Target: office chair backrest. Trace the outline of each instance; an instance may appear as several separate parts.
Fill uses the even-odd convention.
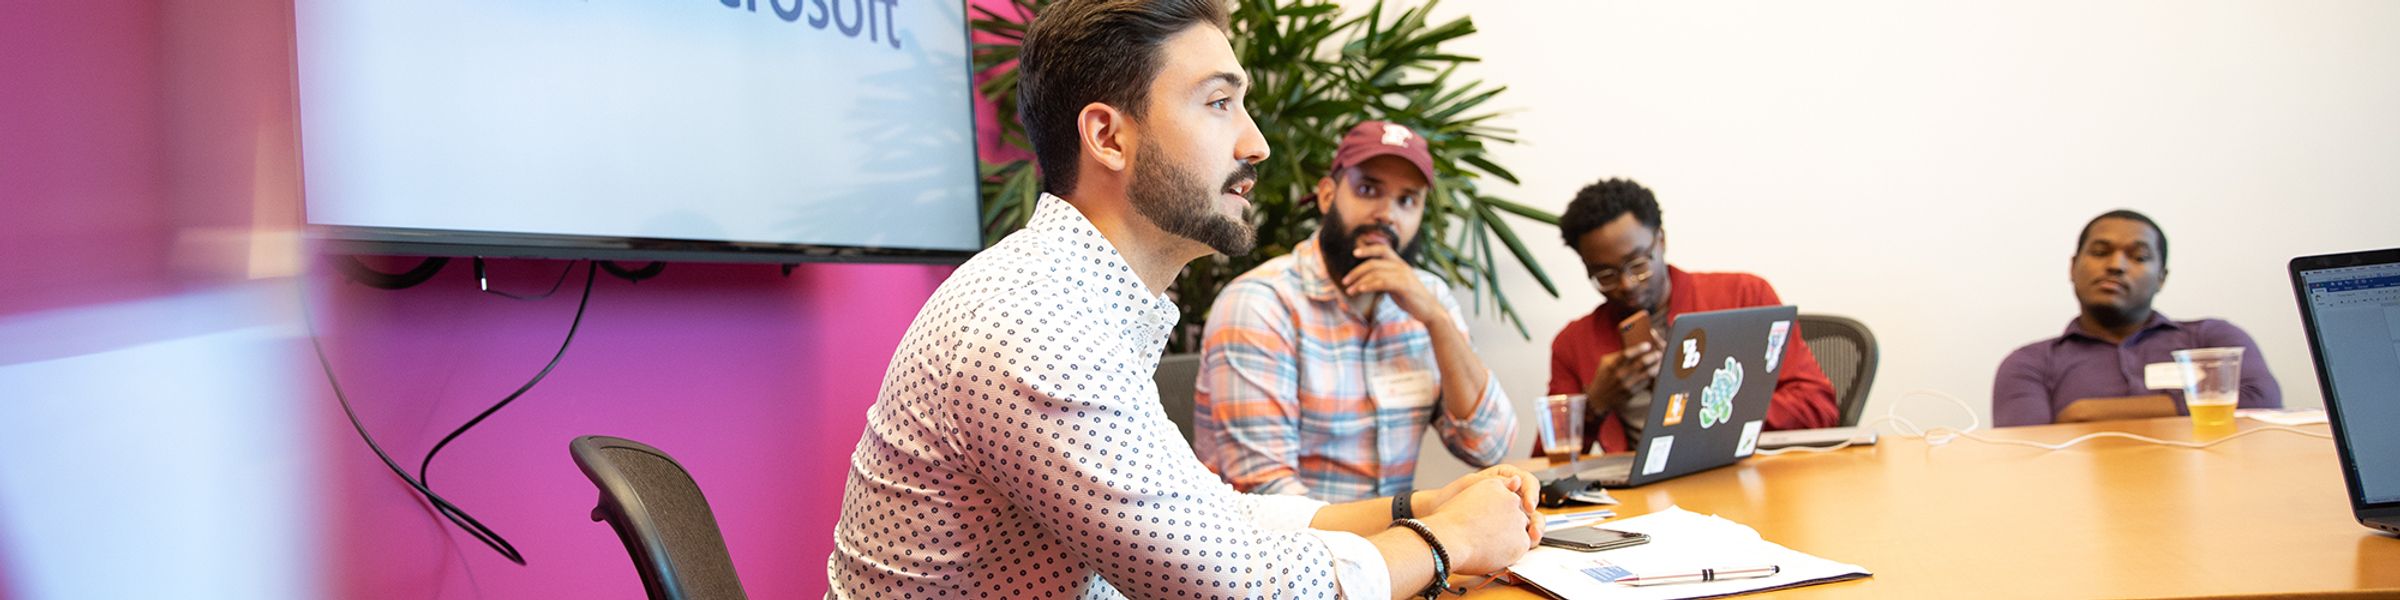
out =
[[[1167,416],[1173,421],[1188,444],[1194,440],[1194,430],[1196,383],[1200,368],[1200,354],[1168,354],[1163,357],[1154,376],[1162,404]]]
[[[716,521],[699,487],[678,462],[656,448],[629,440],[605,436],[583,436],[572,441],[569,448],[576,463],[599,490],[599,504],[591,513],[593,521],[607,521],[623,541],[651,599],[746,599]]]
[[[1877,370],[1878,352],[1876,339],[1863,323],[1843,316],[1803,314],[1798,318],[1803,339],[1832,383],[1841,417],[1840,426],[1854,426],[1859,423]]]

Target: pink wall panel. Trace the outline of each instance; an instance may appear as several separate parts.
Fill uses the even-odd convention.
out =
[[[587,519],[597,494],[568,457],[567,441],[584,434],[616,435],[652,444],[683,461],[710,499],[743,582],[755,598],[820,596],[849,455],[900,335],[948,267],[811,264],[784,278],[772,266],[676,264],[658,279],[634,284],[601,275],[579,334],[560,365],[542,385],[444,450],[431,475],[434,487],[515,542],[530,564],[517,567],[436,518],[351,435],[328,436],[341,501],[336,503],[341,597],[640,597],[641,586],[611,529]],[[320,320],[336,368],[371,431],[410,468],[440,436],[518,386],[546,363],[572,318],[583,268],[551,299],[527,303],[479,293],[463,263],[418,288],[387,292],[319,276],[319,298],[333,309]],[[547,287],[564,261],[510,261],[493,265],[494,284],[529,294]],[[326,428],[347,427],[337,414],[327,413]]]

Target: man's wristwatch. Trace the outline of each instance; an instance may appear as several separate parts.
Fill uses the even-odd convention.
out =
[[[1415,518],[1411,501],[1414,491],[1412,490],[1393,496],[1391,508],[1392,518],[1396,521]]]

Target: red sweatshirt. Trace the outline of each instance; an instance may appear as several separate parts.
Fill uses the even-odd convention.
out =
[[[1804,429],[1836,426],[1840,418],[1832,386],[1794,325],[1765,421],[1766,430]],[[1628,308],[1604,304],[1595,311],[1567,325],[1553,340],[1549,394],[1576,394],[1585,392],[1603,356],[1620,351],[1624,344],[1615,326],[1629,316]],[[1688,273],[1669,265],[1668,274],[1670,285],[1668,307],[1670,318],[1688,313],[1783,304],[1766,280],[1746,273]],[[1620,419],[1612,411],[1585,422],[1583,433],[1586,453],[1596,440],[1605,452],[1622,452],[1631,448]],[[1533,455],[1540,457],[1545,453],[1537,438]]]

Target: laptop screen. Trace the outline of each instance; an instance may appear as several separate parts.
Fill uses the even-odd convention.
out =
[[[2400,262],[2310,270],[2299,273],[2314,320],[2310,325],[2321,344],[2321,367],[2331,389],[2326,390],[2328,404],[2338,403],[2345,438],[2357,467],[2365,504],[2400,503],[2400,435],[2380,429],[2400,422]]]

